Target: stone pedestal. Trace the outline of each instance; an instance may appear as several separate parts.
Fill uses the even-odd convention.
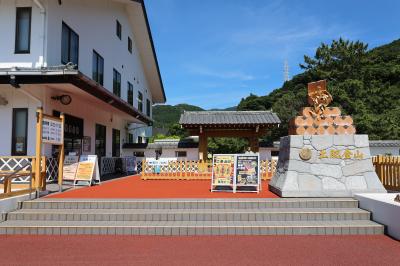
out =
[[[347,197],[352,196],[356,193],[387,193],[375,172],[370,155],[368,135],[292,135],[281,138],[280,147],[280,154],[276,172],[269,184],[270,190],[282,197]]]

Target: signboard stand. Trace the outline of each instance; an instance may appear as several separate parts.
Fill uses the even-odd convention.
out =
[[[237,193],[238,192],[254,192],[259,193],[261,190],[261,186],[260,165],[259,154],[217,154],[213,156],[213,165],[211,183],[211,192],[221,191]]]
[[[222,191],[226,191],[236,193],[235,178],[235,155],[226,155],[218,154],[213,156],[213,165],[211,183],[211,192]]]
[[[87,183],[88,187],[89,186],[93,183],[100,184],[100,179],[99,168],[98,159],[97,155],[81,155],[79,159],[79,161],[76,172],[74,180],[74,185],[76,185],[80,182]]]
[[[35,167],[34,165],[35,173],[34,181],[33,183],[36,189],[42,188],[44,191],[46,187],[46,182],[45,177],[41,177],[41,162],[42,144],[49,144],[56,145],[60,146],[59,158],[59,164],[58,183],[60,192],[62,189],[63,168],[64,158],[64,125],[65,119],[64,114],[61,114],[59,118],[43,114],[43,110],[41,107],[37,109],[36,134],[36,140]]]

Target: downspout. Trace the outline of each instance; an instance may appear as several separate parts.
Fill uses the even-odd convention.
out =
[[[43,4],[38,0],[33,0],[40,10],[40,13],[42,17],[43,33],[43,37],[42,35],[43,40],[42,49],[42,58],[39,58],[39,67],[46,67],[47,65],[47,57],[46,53],[47,43],[46,38],[47,40],[46,29],[46,10]]]

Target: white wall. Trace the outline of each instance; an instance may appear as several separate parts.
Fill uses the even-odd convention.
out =
[[[63,1],[61,6],[54,0],[40,0],[46,8],[45,35],[43,33],[43,23],[39,8],[30,0],[0,0],[0,36],[2,36],[0,44],[0,68],[7,68],[16,66],[25,67],[38,67],[44,55],[48,66],[61,66],[61,34],[63,21],[79,35],[79,70],[87,76],[92,78],[92,64],[93,48],[104,58],[104,87],[112,92],[113,76],[113,67],[121,73],[121,98],[127,102],[127,82],[132,83],[134,88],[134,107],[138,108],[138,91],[143,92],[143,113],[146,113],[146,99],[152,100],[152,96],[143,68],[141,57],[135,44],[135,37],[132,32],[131,21],[122,2],[109,0],[73,0]],[[15,19],[17,6],[32,6],[31,33],[31,54],[14,54],[15,38]],[[137,131],[131,131],[135,136],[150,137],[152,132],[151,128],[142,128]],[[122,24],[122,41],[116,35],[116,19]],[[128,36],[133,40],[133,54],[128,52]],[[43,55],[43,37],[47,36],[46,51]]]
[[[143,94],[143,111],[145,114],[146,108],[146,98],[151,99],[151,92],[145,77],[139,53],[135,45],[135,36],[133,36],[132,30],[124,4],[108,0],[68,0],[59,5],[57,1],[48,1],[48,19],[49,23],[48,30],[49,37],[48,50],[48,65],[57,65],[61,64],[61,34],[63,21],[79,35],[79,70],[89,77],[92,78],[92,63],[93,49],[97,51],[104,59],[104,87],[111,91],[113,86],[113,67],[121,74],[121,98],[127,101],[127,81],[132,82],[134,89],[134,106],[138,108],[137,95],[140,90]],[[122,40],[119,39],[116,34],[116,19],[122,24]],[[133,52],[131,55],[128,50],[128,35],[133,41]]]
[[[28,97],[20,91],[17,90],[8,85],[0,85],[0,95],[7,99],[8,103],[5,107],[0,105],[0,125],[2,125],[0,132],[0,155],[11,155],[12,124],[12,120],[13,108],[28,108],[28,130],[27,151],[27,155],[32,156],[35,154],[35,148],[36,132],[35,128],[36,124],[36,110],[40,105],[38,102]]]
[[[0,3],[0,34],[1,38],[0,47],[0,68],[7,68],[16,66],[23,67],[36,67],[40,64],[43,53],[43,24],[39,8],[30,0],[2,0]],[[32,6],[31,33],[30,54],[15,54],[15,39],[16,17],[16,7],[28,7]]]
[[[396,156],[400,155],[400,147],[370,147],[371,156],[382,155],[391,154],[392,156]]]
[[[198,148],[191,148],[183,149],[179,148],[175,149],[169,149],[163,148],[161,158],[175,158],[175,152],[178,151],[185,151],[187,152],[187,156],[178,158],[180,160],[198,160],[199,158]],[[123,152],[125,156],[132,156],[134,151],[139,152],[144,152],[145,156],[145,158],[138,158],[138,160],[141,160],[147,158],[155,158],[156,156],[155,149],[127,149]]]

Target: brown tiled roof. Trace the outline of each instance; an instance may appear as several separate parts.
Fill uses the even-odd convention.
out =
[[[187,111],[181,115],[179,123],[182,125],[215,125],[219,124],[230,125],[252,125],[275,124],[280,124],[281,122],[278,116],[274,113],[270,111]]]

